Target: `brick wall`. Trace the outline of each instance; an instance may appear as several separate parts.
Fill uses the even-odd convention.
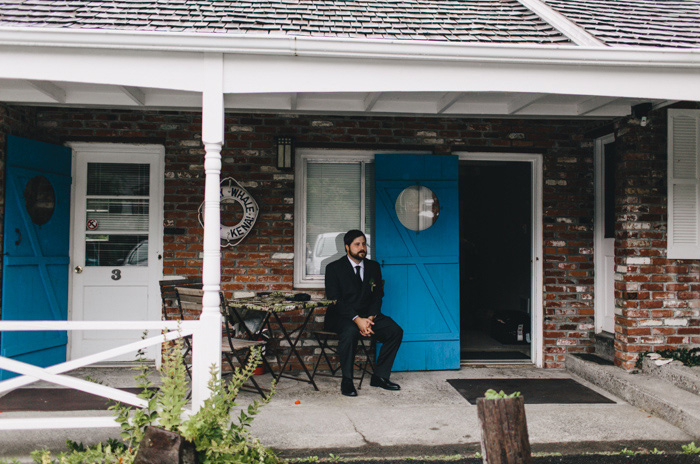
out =
[[[274,145],[276,135],[293,135],[297,147],[427,150],[438,154],[461,151],[542,153],[544,157],[544,319],[545,366],[553,368],[563,367],[565,352],[592,352],[593,316],[593,181],[592,142],[583,136],[588,125],[585,121],[548,120],[529,120],[281,115],[248,115],[228,114],[226,118],[226,141],[222,152],[223,164],[222,177],[232,176],[248,189],[260,206],[258,222],[248,237],[234,249],[222,249],[222,284],[225,292],[242,291],[291,290],[293,283],[293,242],[294,176],[275,168]],[[164,274],[197,275],[201,270],[201,227],[197,219],[197,210],[203,199],[204,172],[203,161],[204,151],[200,142],[201,118],[198,113],[162,111],[128,111],[120,110],[41,108],[36,110],[36,133],[40,139],[57,143],[83,141],[164,144],[166,153],[165,182],[165,233]],[[313,343],[305,339],[304,355],[311,356]]]
[[[700,343],[700,262],[696,260],[670,260],[666,258],[667,221],[667,110],[652,112],[646,126],[642,127],[639,119],[624,119],[616,123],[618,165],[617,169],[615,255],[616,272],[615,295],[616,303],[615,332],[616,364],[627,369],[633,368],[639,352],[672,348]]]

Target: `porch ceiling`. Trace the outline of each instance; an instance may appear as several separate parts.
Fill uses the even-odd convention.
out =
[[[225,94],[225,107],[228,112],[277,112],[398,115],[414,114],[452,116],[568,117],[603,118],[630,115],[632,105],[648,101],[657,106],[668,104],[668,100],[517,92],[336,92],[265,93]],[[108,107],[130,109],[172,109],[201,111],[202,100],[201,93],[175,90],[113,85],[17,79],[0,79],[0,101],[11,104],[41,106]]]

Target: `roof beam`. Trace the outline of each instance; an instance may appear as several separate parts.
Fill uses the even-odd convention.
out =
[[[135,103],[140,106],[145,106],[145,92],[141,89],[137,87],[127,86],[120,86],[120,90],[125,94]]]
[[[606,47],[604,43],[586,31],[581,27],[540,0],[517,0],[524,6],[536,14],[543,20],[549,24],[571,40],[577,45],[581,46],[596,47]]]
[[[364,110],[368,112],[371,111],[376,104],[378,100],[381,96],[383,92],[371,92],[366,95],[363,101],[364,109]]]
[[[521,94],[523,95],[518,95],[507,103],[507,114],[514,114],[530,106],[534,103],[542,98],[545,94]]]
[[[463,97],[464,93],[460,92],[449,92],[442,95],[436,104],[436,114],[442,114],[456,103]]]
[[[577,110],[575,114],[582,116],[588,114],[605,106],[619,99],[620,98],[614,97],[595,97],[580,103],[576,105]]]
[[[58,103],[66,103],[66,90],[52,83],[53,82],[43,81],[29,80],[28,83],[37,90],[43,94],[47,96],[53,100]]]

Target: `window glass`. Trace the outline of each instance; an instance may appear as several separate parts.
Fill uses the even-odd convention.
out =
[[[398,197],[395,204],[395,208],[398,218],[403,226],[413,231],[422,231],[432,226],[436,221],[439,215],[439,202],[433,191],[424,186],[414,185],[408,187],[401,192]]]
[[[360,162],[336,163],[308,162],[306,173],[306,195],[305,264],[304,275],[313,279],[324,275],[326,265],[344,255],[343,235],[350,229],[364,229],[370,247],[373,224],[374,200],[374,178],[372,165]],[[368,249],[368,256],[371,256],[371,248]],[[363,177],[365,184],[364,190],[362,185]],[[366,224],[362,227],[362,218]]]
[[[86,234],[86,266],[147,266],[148,248],[148,235],[94,234]]]
[[[30,218],[34,224],[41,225],[46,224],[52,216],[55,208],[55,193],[50,181],[45,176],[39,175],[30,179],[26,185],[24,191],[25,206]]]
[[[149,196],[149,172],[150,168],[149,164],[111,163],[88,163],[87,195],[99,195],[122,196],[126,195]]]
[[[85,253],[87,266],[148,266],[149,198],[149,164],[108,163],[88,163],[87,195],[86,200],[86,232]]]

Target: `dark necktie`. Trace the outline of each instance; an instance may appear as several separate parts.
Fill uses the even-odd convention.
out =
[[[361,284],[362,284],[362,280],[361,276],[360,271],[361,266],[358,265],[356,266],[355,267],[357,281]]]

